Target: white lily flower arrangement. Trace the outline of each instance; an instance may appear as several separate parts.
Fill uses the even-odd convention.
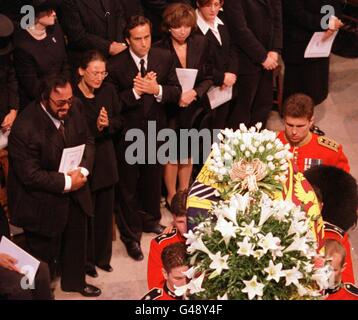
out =
[[[275,132],[265,129],[260,132],[262,124],[258,123],[255,127],[248,129],[242,123],[239,130],[226,129],[221,131],[218,135],[219,143],[214,143],[208,169],[212,172],[216,183],[220,185],[219,191],[221,199],[229,199],[234,193],[244,193],[247,191],[253,192],[261,189],[269,194],[281,189],[287,178],[289,165],[289,160],[293,157],[289,150],[289,145],[283,145]]]
[[[317,267],[314,260],[318,257],[316,242],[309,227],[309,220],[299,207],[289,201],[273,200],[266,194],[260,191],[243,194],[235,194],[230,199],[221,201],[214,206],[210,212],[209,216],[200,223],[200,227],[186,234],[190,262],[193,267],[188,275],[190,280],[186,286],[177,288],[178,293],[186,292],[189,298],[202,299],[257,299],[261,300],[318,299],[322,296],[322,292],[330,286],[333,275],[332,269],[328,265]]]

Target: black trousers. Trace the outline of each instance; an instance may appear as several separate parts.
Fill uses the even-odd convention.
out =
[[[94,213],[94,217],[88,217],[88,230],[89,228],[87,243],[87,268],[94,268],[95,265],[102,266],[109,265],[112,254],[112,226],[114,207],[114,186],[110,186],[102,189],[97,190],[92,193],[92,199],[95,210]]]
[[[143,231],[150,229],[159,222],[161,218],[160,207],[162,168],[161,164],[136,164],[132,165],[128,164],[125,158],[125,154],[128,144],[121,140],[117,145],[117,153],[119,180],[116,186],[115,197],[115,214],[116,220],[120,233],[121,240],[126,244],[134,241],[139,243]],[[148,146],[154,149],[155,146]]]
[[[49,238],[39,234],[25,230],[26,243],[28,247],[29,253],[46,262],[49,266],[52,280],[59,270],[61,277],[61,285],[62,289],[70,291],[77,291],[82,289],[85,285],[86,242],[87,232],[87,217],[78,204],[71,200],[67,224],[63,233],[58,237]]]
[[[0,266],[0,299],[13,300],[52,300],[53,298],[52,293],[50,287],[50,277],[48,268],[47,264],[41,262],[35,277],[34,285],[34,289],[25,289],[21,287],[21,282],[27,283],[23,279],[24,275],[18,273],[7,269]]]
[[[287,63],[285,64],[284,87],[284,91],[283,96],[284,100],[294,93],[303,93],[311,97],[316,105],[321,103],[327,98],[329,85],[329,58],[321,58],[319,59],[308,59],[303,63],[295,64]]]
[[[232,109],[228,123],[230,128],[237,130],[239,127],[240,123],[244,123],[248,127],[254,126],[258,122],[262,122],[263,126],[265,126],[270,112],[272,108],[273,98],[273,75],[271,71],[262,70],[260,73],[238,75],[238,95]]]

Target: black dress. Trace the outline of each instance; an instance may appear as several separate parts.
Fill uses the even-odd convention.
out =
[[[24,108],[32,101],[38,97],[41,80],[46,76],[52,73],[57,73],[63,70],[67,70],[67,58],[63,33],[59,24],[54,24],[56,25],[47,28],[47,36],[42,40],[37,40],[30,35],[27,31],[22,29],[15,34],[14,39],[15,50],[14,51],[14,62],[19,83],[20,97],[20,109]]]
[[[320,25],[325,14],[321,13],[321,8],[325,5],[332,5],[335,9],[335,15],[339,17],[341,10],[340,5],[338,0],[282,0],[283,10],[283,48],[282,55],[285,65],[284,88],[284,99],[295,93],[303,93],[311,97],[316,105],[321,103],[327,98],[329,86],[329,58],[304,58],[304,52],[314,32],[324,31]]]
[[[87,262],[91,265],[104,266],[109,265],[112,253],[112,219],[114,208],[114,186],[118,179],[117,162],[112,137],[120,128],[122,122],[120,114],[121,108],[115,89],[110,83],[103,83],[101,87],[94,92],[95,98],[86,98],[78,87],[74,85],[74,94],[82,101],[86,115],[89,128],[95,139],[95,146],[96,150],[92,176],[90,176],[90,185],[94,209],[94,219],[90,218],[88,239]],[[109,126],[102,131],[99,131],[96,124],[98,116],[102,107],[105,107],[109,118]]]

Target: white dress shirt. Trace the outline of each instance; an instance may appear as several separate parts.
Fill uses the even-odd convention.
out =
[[[130,54],[134,61],[138,69],[139,72],[141,68],[141,64],[140,62],[143,58],[144,62],[144,67],[147,71],[148,69],[148,54],[141,58],[136,55],[130,48],[129,50]],[[162,100],[163,90],[161,85],[159,85],[159,94],[153,96],[155,97],[157,102],[160,103]],[[138,95],[134,89],[134,87],[132,90],[137,101],[138,100],[141,98],[141,97],[142,96]]]
[[[196,9],[197,23],[197,24],[199,28],[205,36],[209,29],[210,29],[220,44],[221,46],[222,44],[222,42],[220,34],[218,29],[218,25],[224,25],[224,24],[221,19],[220,19],[217,17],[215,18],[214,23],[214,27],[213,27],[207,23],[201,15],[198,9]]]

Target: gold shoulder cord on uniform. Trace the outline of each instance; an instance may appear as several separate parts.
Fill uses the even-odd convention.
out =
[[[335,141],[334,140],[329,138],[325,136],[319,136],[317,142],[318,140],[318,144],[332,150],[336,152],[338,152],[339,148],[339,144]]]

